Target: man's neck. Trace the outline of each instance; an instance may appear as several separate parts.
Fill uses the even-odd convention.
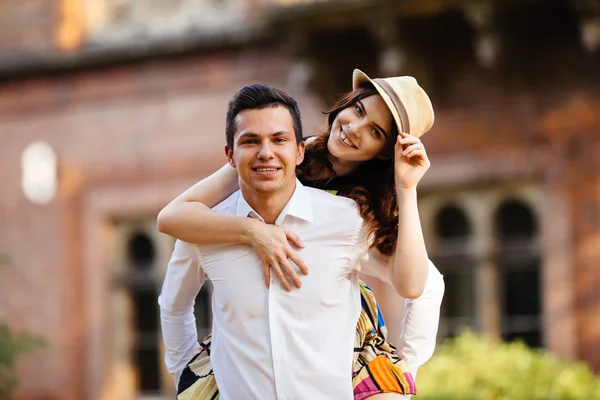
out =
[[[263,219],[267,224],[274,224],[281,213],[291,198],[296,188],[296,182],[294,179],[293,183],[273,193],[262,194],[252,190],[245,185],[240,185],[241,194],[247,202]]]

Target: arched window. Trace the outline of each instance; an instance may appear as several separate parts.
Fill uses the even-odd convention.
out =
[[[476,322],[475,313],[475,274],[474,265],[469,247],[472,230],[466,215],[458,206],[446,206],[439,211],[435,219],[436,245],[433,261],[444,276],[446,289],[443,303],[440,324],[440,335],[445,336],[454,336],[466,327],[474,327]]]
[[[518,200],[510,200],[503,203],[499,208],[497,212],[497,223],[499,239],[503,242],[518,241],[532,239],[537,235],[538,229],[537,222],[534,215],[528,205]]]
[[[130,290],[133,310],[132,317],[132,325],[135,341],[133,347],[133,361],[138,372],[139,390],[143,393],[158,393],[161,385],[160,366],[161,359],[159,349],[160,338],[159,333],[159,314],[157,302],[158,294],[156,276],[156,254],[155,247],[150,236],[142,231],[132,233],[127,243],[127,257],[129,265],[129,274],[128,285]]]
[[[129,261],[136,267],[145,268],[152,265],[155,260],[155,251],[154,246],[149,236],[142,232],[136,232],[130,239],[128,245],[128,253]]]
[[[500,291],[502,310],[502,321],[501,325],[503,339],[508,340],[520,339],[531,346],[542,347],[541,322],[542,311],[541,306],[540,256],[538,242],[538,224],[534,214],[528,205],[518,200],[507,200],[498,208],[496,215],[496,225],[498,244],[498,253],[500,278]]]
[[[436,230],[438,237],[446,239],[457,238],[467,238],[471,233],[471,227],[463,211],[459,208],[455,206],[446,206],[439,211],[436,220]]]

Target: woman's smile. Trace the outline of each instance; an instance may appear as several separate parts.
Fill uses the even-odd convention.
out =
[[[348,135],[347,136],[345,132],[342,128],[339,136],[342,143],[347,146],[353,148],[357,149],[357,147],[350,139]]]

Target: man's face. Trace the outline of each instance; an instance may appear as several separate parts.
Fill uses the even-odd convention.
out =
[[[295,137],[292,118],[289,111],[283,105],[271,108],[244,110],[237,115],[233,150],[226,145],[225,149],[230,165],[237,169],[240,179],[240,186],[245,185],[253,191],[262,194],[274,193],[295,183],[296,176],[295,169],[303,160],[304,154],[304,143],[297,143]]]

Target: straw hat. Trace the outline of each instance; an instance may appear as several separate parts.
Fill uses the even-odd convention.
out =
[[[420,137],[430,129],[434,121],[434,111],[430,100],[427,94],[418,84],[415,78],[408,76],[392,77],[383,79],[379,78],[371,79],[363,72],[355,68],[353,75],[353,90],[367,83],[372,84],[382,97],[392,114],[399,130],[403,132],[408,133],[416,137]]]

